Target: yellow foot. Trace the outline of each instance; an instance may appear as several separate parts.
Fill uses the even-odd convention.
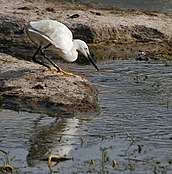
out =
[[[71,160],[71,158],[63,157],[65,156],[54,155],[50,155],[48,158],[48,166],[50,169],[52,161],[56,162],[56,164],[57,164],[62,161],[69,160]]]
[[[58,70],[54,67],[50,67],[48,70],[58,73],[65,75],[72,76],[76,76],[74,74],[67,72],[61,69]]]
[[[62,74],[72,76],[76,76],[72,73],[70,73],[65,71],[61,69],[59,70],[61,71],[57,71]]]
[[[51,67],[47,69],[50,71],[57,72],[57,69],[55,67]]]

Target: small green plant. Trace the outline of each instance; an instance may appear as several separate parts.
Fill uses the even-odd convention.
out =
[[[101,165],[102,169],[101,167],[102,173],[105,173],[105,165],[109,160],[108,151],[107,153],[107,148],[104,148],[100,147],[101,154],[102,156],[101,160],[102,166]],[[106,171],[106,173],[107,173],[107,172]]]
[[[89,162],[89,172],[91,172],[101,174],[108,174],[109,172],[110,171],[106,170],[106,166],[107,162],[108,162],[110,161],[107,150],[109,149],[105,147],[100,147],[101,157],[101,163],[100,167],[97,168],[97,166],[95,170],[95,166],[96,162],[94,159],[91,159]],[[116,160],[112,161],[112,166],[115,167],[116,165],[116,161],[114,161]]]

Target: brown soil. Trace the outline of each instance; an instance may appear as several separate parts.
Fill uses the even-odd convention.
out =
[[[145,12],[137,10],[122,10],[117,8],[107,9],[96,8],[80,4],[70,3],[63,4],[56,1],[46,1],[42,0],[28,1],[24,0],[20,2],[16,0],[2,0],[0,14],[0,21],[1,25],[0,34],[0,38],[1,42],[0,47],[0,51],[3,52],[14,55],[21,58],[30,57],[33,53],[33,48],[23,32],[23,26],[29,22],[27,21],[50,18],[60,21],[67,25],[72,31],[74,35],[74,38],[79,38],[89,43],[91,52],[96,60],[115,59],[123,59],[130,58],[137,54],[138,52],[143,51],[148,54],[155,55],[163,51],[169,51],[171,48],[171,40],[172,16],[163,13],[149,12]]]

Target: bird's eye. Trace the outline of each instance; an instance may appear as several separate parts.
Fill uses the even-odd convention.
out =
[[[87,50],[89,48],[85,47],[84,50]]]

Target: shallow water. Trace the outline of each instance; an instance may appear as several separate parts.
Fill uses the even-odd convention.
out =
[[[144,0],[140,1],[136,0],[98,0],[100,1],[86,0],[85,2],[85,0],[82,2],[97,3],[104,6],[116,6],[122,8],[128,9],[129,8],[137,8],[143,10],[158,11],[172,13],[172,1],[170,0]]]
[[[95,72],[92,66],[82,66],[73,64],[73,67],[69,64],[64,65],[65,68],[85,77],[94,83],[99,88],[99,101],[101,108],[101,112],[89,115],[85,114],[73,116],[54,118],[44,114],[37,114],[4,110],[0,111],[0,150],[9,151],[10,157],[16,157],[12,160],[12,164],[18,168],[17,173],[64,173],[66,174],[73,173],[100,173],[106,172],[113,173],[117,172],[126,173],[135,173],[139,174],[146,173],[172,173],[172,167],[172,133],[172,66],[162,61],[155,61],[143,62],[132,60],[118,60],[111,62],[107,62],[100,65],[101,73]],[[52,171],[49,170],[46,162],[42,160],[48,153],[66,155],[74,159],[64,162],[62,162],[52,168]],[[102,151],[100,147],[106,152],[109,159],[103,166],[102,162]],[[131,145],[131,137],[127,137],[127,132],[136,140]],[[113,169],[112,165],[112,160],[116,160],[117,164]],[[94,164],[90,165],[90,160],[94,160]],[[2,154],[0,151],[0,156],[2,159]],[[142,148],[139,151],[138,146]]]

